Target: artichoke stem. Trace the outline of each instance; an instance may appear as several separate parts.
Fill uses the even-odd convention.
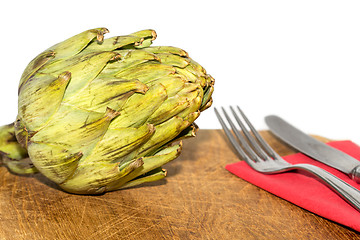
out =
[[[2,156],[1,163],[6,166],[9,170],[10,171],[17,174],[24,175],[37,173],[38,171],[32,164],[30,159],[29,158],[25,158],[20,160],[16,160],[5,157],[7,156]]]
[[[21,146],[18,142],[16,138],[15,133],[14,123],[7,125],[5,125],[0,127],[0,150],[3,161],[5,156],[8,158],[16,160],[20,160],[28,157],[27,150]]]

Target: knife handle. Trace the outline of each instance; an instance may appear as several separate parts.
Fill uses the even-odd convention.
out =
[[[360,165],[356,167],[351,171],[350,175],[351,179],[355,181],[356,183],[360,183]]]

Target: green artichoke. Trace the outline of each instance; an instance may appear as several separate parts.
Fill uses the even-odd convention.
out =
[[[2,163],[12,171],[18,173],[30,173],[39,171],[66,191],[79,194],[98,194],[161,179],[167,175],[161,166],[177,157],[182,149],[181,139],[194,136],[197,129],[194,121],[202,111],[211,106],[214,79],[182,49],[166,46],[150,47],[156,36],[155,30],[144,30],[128,35],[109,38],[104,40],[104,34],[109,31],[105,28],[98,28],[83,32],[45,50],[29,63],[22,76],[19,87],[18,116],[14,124],[0,128],[0,150],[2,154]]]

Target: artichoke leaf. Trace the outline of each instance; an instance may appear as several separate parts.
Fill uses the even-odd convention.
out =
[[[71,72],[62,72],[58,77],[54,77],[50,75],[37,74],[24,85],[23,84],[22,90],[19,95],[19,105],[18,118],[23,119],[23,122],[26,122],[25,127],[28,129],[32,129],[34,132],[39,130],[45,122],[46,122],[52,117],[59,108],[63,98],[65,90],[71,77]],[[28,104],[29,98],[32,102],[32,104]]]
[[[43,73],[57,75],[65,69],[71,73],[71,80],[67,87],[64,98],[68,98],[75,94],[84,87],[91,81],[101,72],[108,62],[118,57],[118,54],[114,52],[101,52],[99,53],[90,54],[83,56],[83,55],[67,60],[55,62],[49,65],[45,68],[40,71]]]
[[[133,128],[109,129],[106,133],[98,143],[92,150],[90,154],[82,160],[81,165],[90,165],[96,162],[110,162],[108,163],[118,162],[123,163],[122,158],[136,150],[143,144],[154,134],[155,130],[154,126],[150,124],[146,124],[138,128]]]
[[[156,79],[162,76],[172,75],[175,74],[176,70],[173,66],[165,65],[160,63],[156,61],[149,61],[144,63],[136,65],[123,71],[117,72],[116,77],[127,79],[137,79],[142,82],[145,83],[154,79]]]
[[[108,107],[117,111],[121,109],[131,95],[138,93],[145,94],[148,89],[147,85],[144,84],[137,80],[126,80],[102,74],[90,83],[77,94],[70,98],[69,98],[63,102],[75,106],[79,108],[97,112],[104,112]]]
[[[156,130],[152,137],[143,145],[140,147],[139,152],[139,156],[148,156],[153,153],[162,146],[167,143],[172,139],[174,138],[181,132],[191,124],[187,121],[180,117],[176,116],[175,116],[165,122],[160,124],[156,126]]]
[[[59,110],[53,117],[52,121],[50,122],[43,128],[32,136],[31,142],[39,142],[56,144],[60,144],[66,146],[70,149],[76,149],[81,150],[84,154],[85,147],[90,145],[93,141],[97,141],[107,130],[112,119],[113,119],[120,113],[108,108],[105,113],[100,113],[78,109],[71,105],[61,104]]]
[[[63,146],[59,144],[39,143],[35,142],[31,142],[28,146],[28,152],[31,159],[35,167],[42,170],[42,174],[51,179],[55,182],[59,184],[66,180],[77,169],[78,163],[82,156],[82,152],[72,152]]]
[[[214,89],[213,85],[210,85],[209,87],[205,89],[204,96],[202,100],[201,106],[202,107],[200,108],[205,110],[206,109],[205,105],[206,106],[210,105],[211,107],[211,104],[207,104],[211,101],[212,92],[213,94]]]
[[[125,165],[117,162],[115,163],[100,162],[89,165],[79,165],[75,173],[69,178],[64,182],[59,185],[64,189],[69,192],[80,194],[99,194],[109,190],[107,186],[114,182],[117,182],[128,175],[136,169],[137,169],[143,165],[143,162],[141,158],[131,161],[126,163]]]
[[[98,42],[102,42],[104,38],[104,34],[109,32],[109,30],[105,28],[94,28],[96,29],[91,29],[83,32],[72,37],[49,48],[49,50],[53,51],[57,54],[55,54],[55,59],[62,59],[66,58],[70,56],[73,56],[79,53],[85,48],[96,38]]]
[[[114,76],[119,72],[133,67],[140,64],[150,61],[159,61],[159,58],[155,55],[146,51],[142,50],[135,50],[132,49],[128,50],[120,50],[115,52],[119,54],[122,56],[121,60],[117,61],[111,62],[105,67],[102,73],[102,74]]]
[[[41,53],[30,62],[22,74],[19,86],[19,92],[24,84],[40,69],[56,56],[54,51],[46,51],[42,53]]]
[[[195,75],[191,72],[188,71],[188,66],[184,68],[176,68],[176,72],[181,75],[185,78],[186,78],[188,82],[199,84],[197,83],[201,83],[201,86],[202,88],[205,83],[205,81],[204,77],[200,77],[200,78],[196,75]]]
[[[188,108],[184,109],[185,110],[181,112],[177,115],[180,117],[185,118],[191,118],[192,114],[196,113],[194,112],[198,113],[198,110],[200,107],[202,99],[202,90],[199,89],[197,92],[198,95],[194,98],[192,99]]]
[[[156,54],[161,53],[169,53],[177,55],[184,57],[188,57],[188,53],[182,49],[176,47],[168,46],[152,46],[145,49],[148,53],[149,52]]]
[[[141,125],[146,122],[149,117],[156,111],[167,98],[167,94],[166,90],[163,85],[159,84],[155,84],[149,88],[147,92],[143,96],[142,94],[138,94],[131,96],[122,109],[119,116],[111,122],[110,129],[128,127],[137,127]]]
[[[134,180],[138,183],[137,184],[131,183],[130,185],[131,180],[147,173],[152,170],[156,169],[178,157],[181,152],[182,148],[182,143],[180,142],[179,144],[172,146],[166,148],[156,154],[152,156],[142,158],[143,164],[142,166],[136,169],[132,172],[118,181],[108,186],[107,189],[111,191],[124,187],[134,186],[141,183],[146,181],[139,181]],[[159,178],[150,178],[156,180]],[[127,185],[125,184],[130,183]],[[163,175],[164,176],[167,174]]]
[[[187,58],[181,57],[181,56],[169,53],[158,53],[156,56],[160,58],[161,63],[177,67],[182,68],[184,68],[189,65],[191,61]]]
[[[106,39],[100,43],[98,42],[94,42],[90,43],[87,47],[84,52],[103,51],[112,51],[127,46],[140,46],[145,39],[148,39],[155,40],[156,36],[156,34],[154,30],[148,29],[150,30],[144,30],[133,33],[129,35],[119,36],[114,37]]]
[[[146,84],[149,86],[151,86],[155,84],[162,84],[165,88],[167,92],[168,97],[172,97],[174,96],[185,87],[185,84],[186,80],[181,76],[177,74],[173,74],[175,75],[166,76],[155,79],[147,82]]]
[[[155,124],[159,124],[168,120],[169,119],[190,108],[190,105],[193,100],[194,99],[198,97],[199,93],[196,91],[188,92],[184,91],[180,91],[178,94],[165,100],[161,106],[155,111],[147,121],[148,123]]]
[[[168,172],[160,167],[158,168],[153,170],[147,173],[143,176],[141,176],[130,181],[124,184],[120,187],[116,188],[112,187],[113,186],[106,188],[110,191],[128,188],[140,185],[145,183],[157,181],[162,179],[166,177],[167,173]]]

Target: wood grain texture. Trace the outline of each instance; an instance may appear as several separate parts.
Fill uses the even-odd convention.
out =
[[[28,177],[13,175],[4,168],[0,168],[0,239],[139,239],[308,239],[360,239],[359,233],[317,216],[244,181],[225,170],[224,165],[239,161],[225,138],[221,130],[200,130],[196,138],[185,140],[183,151],[180,157],[164,167],[168,170],[168,176],[165,180],[135,188],[108,193],[98,196],[82,196],[65,193],[39,174]],[[295,152],[279,142],[269,132],[260,132],[282,156]]]

